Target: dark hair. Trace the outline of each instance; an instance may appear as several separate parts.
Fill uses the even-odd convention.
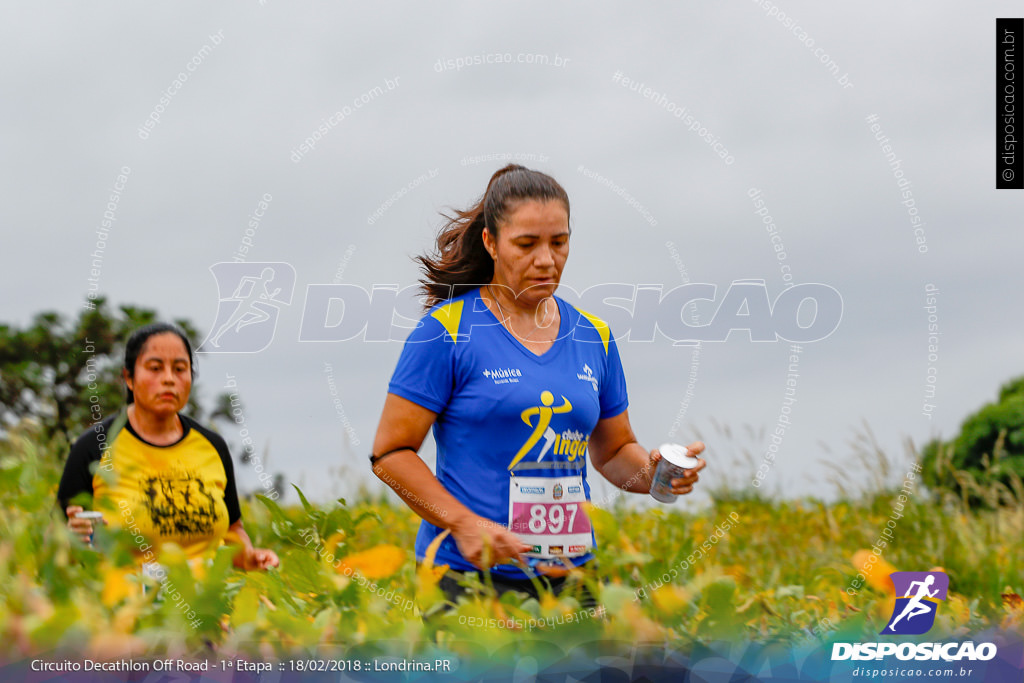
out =
[[[567,193],[555,179],[544,173],[510,163],[493,174],[484,193],[474,205],[465,210],[456,210],[453,216],[442,214],[447,221],[437,236],[435,254],[417,256],[424,278],[420,282],[427,299],[425,307],[429,308],[439,302],[490,282],[494,274],[494,264],[483,243],[482,233],[485,228],[493,237],[497,237],[499,225],[519,202],[526,200],[561,201],[569,214],[569,201]]]
[[[190,363],[191,376],[195,378],[194,358],[190,342],[186,334],[179,326],[170,323],[156,322],[135,329],[128,338],[125,345],[124,367],[130,377],[134,377],[134,371],[137,360],[149,338],[155,335],[166,333],[173,333],[181,339],[187,351]],[[131,404],[135,401],[132,390],[126,387],[127,396],[126,400],[127,404]]]

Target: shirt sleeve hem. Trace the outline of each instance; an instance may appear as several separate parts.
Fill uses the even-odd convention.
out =
[[[417,392],[392,384],[389,387],[389,392],[410,401],[435,413],[440,413],[445,409],[445,404],[439,402],[433,398]]]
[[[628,401],[623,401],[622,403],[601,412],[600,419],[605,419],[614,417],[624,412],[628,407]]]

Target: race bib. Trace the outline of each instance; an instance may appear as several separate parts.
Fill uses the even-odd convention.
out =
[[[532,548],[525,555],[536,558],[549,559],[582,556],[593,548],[592,526],[582,504],[586,503],[582,474],[555,477],[542,477],[512,476],[510,484],[509,511],[509,528]]]

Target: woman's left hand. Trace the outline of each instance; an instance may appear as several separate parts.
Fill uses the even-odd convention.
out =
[[[273,550],[262,548],[254,548],[250,546],[245,546],[235,555],[233,563],[235,567],[246,571],[257,570],[263,570],[280,565],[279,558]]]
[[[224,539],[225,543],[236,544],[240,547],[233,560],[234,567],[248,571],[256,569],[262,570],[279,566],[279,559],[275,552],[269,549],[254,548],[251,541],[242,524],[242,519],[238,519],[230,526]]]
[[[689,455],[697,458],[699,463],[696,467],[684,470],[684,476],[680,478],[671,479],[672,493],[676,495],[683,495],[691,493],[695,483],[699,480],[698,472],[706,466],[706,462],[698,456],[705,450],[705,444],[700,441],[696,441],[686,446]],[[652,472],[662,457],[658,449],[654,449],[651,453],[651,462]]]

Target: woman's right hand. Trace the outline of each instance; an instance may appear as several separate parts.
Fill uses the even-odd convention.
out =
[[[86,544],[90,543],[94,529],[93,526],[93,520],[80,518],[76,515],[84,510],[81,506],[67,506],[66,513],[68,517],[68,528],[74,533]]]
[[[522,542],[518,536],[503,526],[479,516],[473,515],[464,522],[451,526],[451,532],[463,557],[475,566],[484,571],[510,560],[518,560],[525,563],[527,559],[521,554],[530,550],[530,546]]]

